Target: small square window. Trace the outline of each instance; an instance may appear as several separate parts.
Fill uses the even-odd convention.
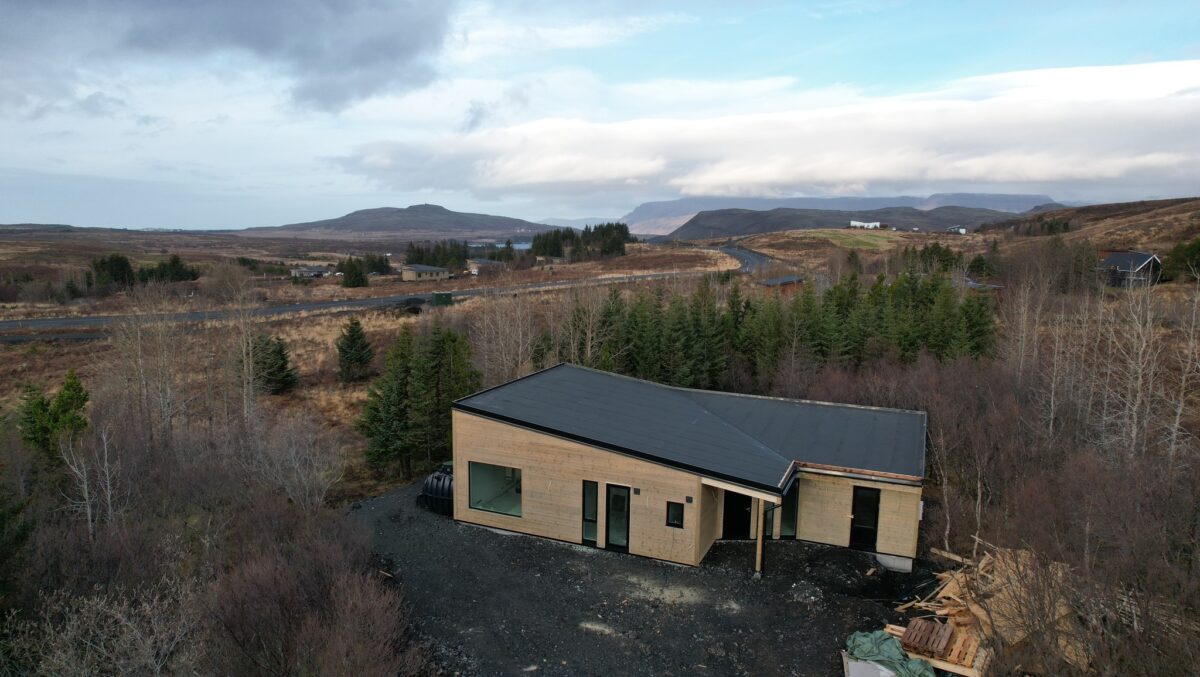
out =
[[[673,502],[667,502],[667,509],[666,524],[668,527],[683,528],[684,524],[684,504]]]

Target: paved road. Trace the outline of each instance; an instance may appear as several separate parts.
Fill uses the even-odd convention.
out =
[[[741,265],[740,272],[749,273],[753,273],[771,264],[775,261],[767,256],[759,252],[748,249],[735,245],[718,247],[719,251],[735,258]]]
[[[101,329],[132,319],[132,315],[91,315],[74,317],[51,317],[0,321],[0,343],[16,343],[33,340],[67,339],[78,340],[92,340],[103,337],[104,333],[61,334],[34,334],[22,333],[32,331],[86,329]],[[452,291],[453,298],[460,299],[496,293],[524,293],[557,289],[645,281],[703,274],[698,272],[668,272],[605,278],[540,283],[490,288],[480,288]],[[253,315],[263,317],[318,310],[366,309],[396,306],[414,298],[428,302],[432,296],[431,292],[359,299],[320,301],[254,308],[249,311]],[[169,314],[167,319],[179,322],[199,322],[230,317],[234,311],[224,310],[188,311]]]
[[[36,340],[96,340],[104,337],[103,329],[131,319],[132,315],[91,315],[87,316],[0,320],[0,343],[17,343]],[[523,293],[556,289],[632,282],[700,275],[700,272],[665,272],[617,277],[539,283],[493,288],[480,288],[452,291],[453,298],[459,299],[495,293]],[[370,298],[308,302],[255,308],[250,311],[253,315],[262,317],[321,310],[367,309],[396,306],[416,297],[428,303],[432,296],[431,292]],[[771,263],[772,259],[760,253],[734,245],[718,247],[718,250],[736,259],[741,265],[738,272],[753,273]],[[167,315],[168,319],[179,322],[200,322],[230,317],[234,312],[227,310],[185,311]],[[82,333],[44,333],[48,331],[78,330],[89,329],[98,331]]]

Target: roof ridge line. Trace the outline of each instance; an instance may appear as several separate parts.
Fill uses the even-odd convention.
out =
[[[760,399],[800,404],[808,404],[835,407],[861,409],[926,415],[926,412],[919,410],[835,402],[744,393],[677,386],[644,379],[567,362],[560,362],[557,366],[564,365],[593,372],[604,375],[645,383],[662,388],[691,393],[700,393],[732,397]]]

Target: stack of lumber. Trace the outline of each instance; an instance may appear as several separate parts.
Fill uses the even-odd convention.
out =
[[[925,611],[944,621],[957,635],[972,638],[961,647],[960,656],[971,654],[979,655],[979,643],[1010,647],[1017,646],[1028,638],[1030,625],[1024,615],[1031,613],[1052,617],[1054,623],[1070,623],[1071,607],[1055,592],[1056,586],[1046,586],[1046,590],[1033,588],[1036,578],[1034,555],[1028,551],[1002,548],[985,545],[983,554],[977,560],[934,549],[934,554],[961,564],[959,569],[936,574],[940,585],[925,597],[913,599],[897,607],[897,611]],[[1081,668],[1088,663],[1081,650],[1064,642],[1060,647],[1065,659]],[[1066,575],[1065,567],[1053,564],[1049,570],[1052,577],[1060,583]],[[1043,608],[1036,611],[1028,608],[1028,600],[1040,597]]]

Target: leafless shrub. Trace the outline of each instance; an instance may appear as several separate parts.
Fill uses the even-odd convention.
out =
[[[252,443],[255,448],[248,450],[246,460],[252,473],[264,484],[283,493],[292,503],[309,514],[320,509],[330,488],[343,476],[345,461],[332,441],[310,417],[293,413],[283,414],[276,418],[262,436]]]
[[[213,636],[218,648],[212,654],[214,672],[230,674],[360,674],[373,675],[420,674],[425,668],[419,649],[409,648],[410,632],[408,611],[397,591],[376,581],[361,569],[361,557],[328,536],[309,536],[290,546],[261,551],[242,560],[215,582],[207,609],[213,620]]]
[[[140,674],[156,675],[196,672],[204,653],[204,644],[201,640],[196,587],[193,582],[172,580],[134,591],[116,590],[83,597],[73,597],[60,592],[45,599],[38,620],[26,623],[8,622],[10,672],[14,674],[26,671],[50,675],[117,675]]]

